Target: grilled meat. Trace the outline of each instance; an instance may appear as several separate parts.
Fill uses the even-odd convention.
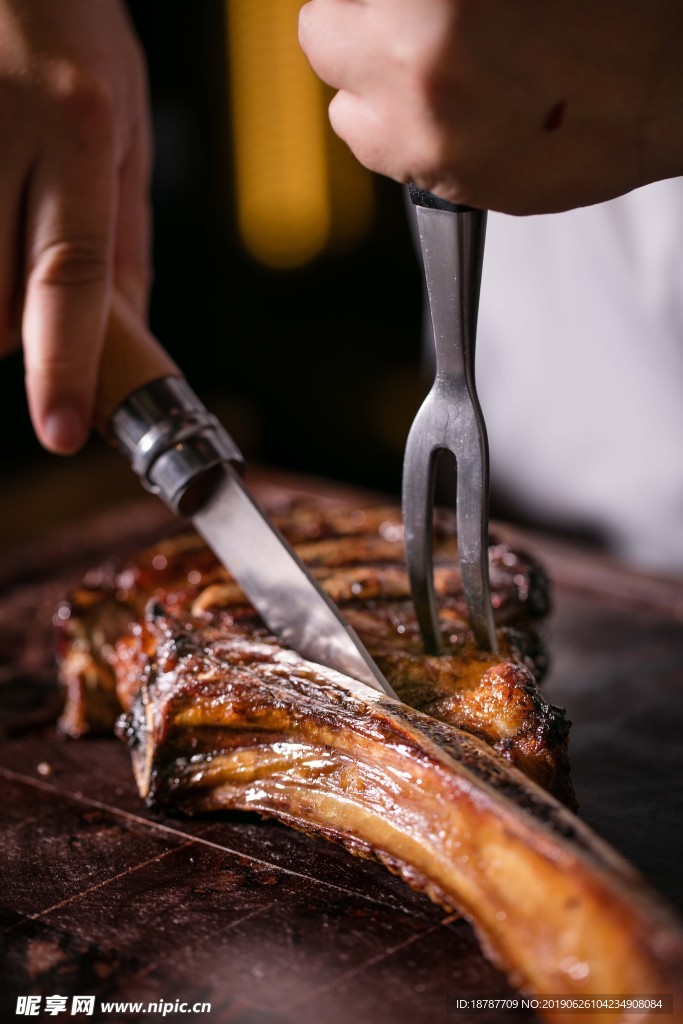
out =
[[[645,993],[677,991],[675,979],[683,951],[683,938],[667,912],[635,872],[562,806],[473,735],[382,696],[362,684],[308,662],[266,638],[255,640],[248,629],[208,624],[201,618],[170,616],[159,602],[149,606],[145,632],[152,655],[146,662],[146,681],[121,729],[131,748],[138,787],[150,803],[170,804],[190,813],[231,809],[251,810],[342,844],[354,854],[376,858],[443,907],[460,911],[474,924],[484,949],[518,987],[538,994]]]
[[[546,665],[538,625],[547,608],[546,578],[532,560],[499,544],[491,548],[492,585],[502,658],[478,652],[468,633],[450,520],[444,517],[437,526],[435,548],[445,655],[429,659],[422,654],[401,553],[400,521],[394,512],[328,513],[301,508],[280,524],[369,648],[404,703],[398,703],[357,682],[284,650],[263,626],[237,586],[195,536],[164,542],[122,570],[100,569],[61,611],[61,671],[69,694],[62,727],[72,734],[107,725],[120,707],[126,710],[119,729],[131,748],[138,787],[149,803],[170,804],[188,813],[245,808],[340,843],[354,853],[378,859],[441,905],[462,912],[474,925],[486,951],[520,988],[541,994],[680,992],[677,970],[683,956],[683,938],[675,920],[635,873],[550,794],[573,804],[566,755],[567,723],[562,712],[543,700],[536,681]]]
[[[568,726],[564,713],[542,699],[537,683],[546,669],[546,655],[538,627],[549,606],[546,575],[533,560],[502,545],[493,545],[490,555],[493,602],[503,658],[479,652],[468,629],[451,517],[442,513],[437,521],[435,540],[435,574],[444,634],[444,656],[424,657],[409,591],[409,582],[403,560],[400,514],[395,510],[325,511],[305,506],[280,519],[278,523],[367,646],[398,695],[411,706],[477,735],[571,807],[575,802],[566,754]],[[149,598],[163,599],[171,610],[191,611],[208,623],[229,628],[239,622],[255,637],[267,635],[238,587],[195,534],[161,543],[121,570],[100,569],[61,611],[63,626],[60,642],[61,674],[68,697],[60,725],[68,735],[111,729],[120,709],[129,710],[140,686],[142,662],[148,653],[141,621]]]

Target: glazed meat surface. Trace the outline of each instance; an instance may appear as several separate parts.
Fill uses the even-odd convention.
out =
[[[546,665],[538,627],[548,607],[546,577],[532,560],[499,544],[490,553],[494,605],[502,657],[479,653],[468,632],[449,517],[439,520],[434,547],[445,655],[428,659],[421,652],[402,555],[400,521],[395,511],[325,513],[299,508],[280,524],[369,648],[399,696],[399,702],[282,648],[264,627],[236,585],[194,535],[165,542],[122,569],[100,569],[61,611],[61,669],[68,696],[62,727],[72,734],[108,726],[123,707],[119,731],[130,747],[139,791],[147,801],[191,813],[231,809],[251,810],[339,843],[356,854],[377,859],[442,906],[462,912],[475,926],[485,952],[503,968],[516,986],[540,994],[681,992],[677,974],[683,954],[679,924],[635,872],[562,805],[573,804],[566,752],[568,725],[563,712],[544,701],[537,683]]]
[[[543,700],[538,684],[546,669],[546,656],[538,628],[548,609],[547,578],[536,562],[504,545],[493,545],[490,555],[493,601],[502,657],[479,652],[468,630],[451,517],[442,514],[437,522],[435,541],[435,577],[443,629],[444,655],[428,658],[422,651],[404,563],[399,512],[393,509],[329,513],[302,506],[278,523],[368,648],[400,698],[413,707],[466,730],[492,745],[501,755],[572,807],[575,803],[567,759],[568,723],[562,711]],[[139,688],[147,651],[143,609],[152,596],[174,612],[181,609],[226,632],[240,629],[245,637],[262,638],[268,635],[238,586],[194,534],[163,543],[142,555],[135,565],[99,571],[62,611],[61,670],[68,697],[61,728],[72,736],[111,728],[120,709],[129,710]]]
[[[536,994],[676,992],[683,939],[676,923],[635,872],[560,804],[476,737],[382,696],[362,684],[308,662],[266,640],[261,641],[195,620],[171,618],[159,603],[149,607],[147,627],[154,651],[143,687],[121,729],[130,747],[139,791],[153,804],[174,806],[187,813],[241,809],[255,812],[341,844],[354,854],[375,858],[444,908],[462,913],[474,924],[485,952],[506,971],[512,984]]]

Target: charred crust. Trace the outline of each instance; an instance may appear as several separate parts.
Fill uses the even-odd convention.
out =
[[[453,516],[437,514],[435,532],[445,653],[437,659],[424,657],[405,588],[400,519],[395,510],[321,511],[309,507],[296,510],[281,523],[292,541],[304,545],[324,585],[345,602],[345,611],[405,703],[398,703],[282,649],[266,631],[236,585],[195,537],[181,538],[148,551],[131,566],[103,574],[98,585],[79,591],[60,620],[60,655],[72,721],[91,728],[88,684],[94,679],[94,694],[124,707],[117,732],[130,749],[139,790],[150,806],[169,805],[187,815],[217,810],[248,810],[341,844],[354,855],[377,860],[448,910],[458,909],[474,924],[486,953],[507,969],[512,982],[541,991],[578,991],[560,972],[578,942],[597,982],[602,956],[609,979],[640,970],[641,991],[672,991],[683,942],[675,924],[629,867],[603,845],[549,793],[574,806],[566,752],[569,723],[563,710],[546,702],[537,685],[546,660],[539,624],[548,607],[547,579],[538,565],[524,554],[497,543],[490,551],[494,605],[501,655],[494,658],[477,650],[468,631],[460,585],[453,567]],[[612,950],[626,936],[626,954]]]
[[[464,730],[493,747],[506,759],[573,806],[566,754],[568,724],[563,713],[542,699],[536,683],[546,671],[547,656],[538,623],[548,608],[548,580],[542,568],[526,554],[494,540],[490,549],[491,579],[501,649],[510,662],[496,669],[476,648],[468,631],[454,539],[454,516],[440,509],[435,516],[435,554],[446,658],[424,659],[403,560],[401,517],[397,509],[327,510],[301,504],[279,518],[279,525],[312,564],[323,585],[344,607],[347,615],[401,697],[420,710]],[[110,729],[120,709],[131,710],[140,688],[153,694],[158,676],[182,678],[187,700],[201,701],[212,679],[220,679],[219,687],[230,684],[236,672],[262,672],[274,643],[238,588],[194,534],[163,542],[142,554],[135,563],[116,567],[112,562],[91,576],[91,585],[74,594],[67,627],[61,632],[59,647],[68,705],[62,720],[76,734],[89,728]],[[96,636],[99,619],[117,609],[119,638],[112,640],[106,660]],[[95,686],[88,687],[68,669],[76,635]],[[139,714],[118,730],[131,742],[140,724]],[[485,721],[495,709],[500,727]],[[254,645],[266,645],[257,655]]]

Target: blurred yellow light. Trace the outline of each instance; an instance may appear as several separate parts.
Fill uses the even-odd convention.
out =
[[[302,0],[227,0],[228,26],[238,219],[241,235],[248,250],[263,263],[277,267],[298,266],[310,260],[327,245],[332,227],[328,177],[325,103],[323,89],[297,45],[297,19]]]

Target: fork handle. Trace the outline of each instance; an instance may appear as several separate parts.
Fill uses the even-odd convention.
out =
[[[462,204],[453,203],[438,196],[429,191],[418,186],[413,183],[409,183],[408,186],[409,195],[414,205],[426,208],[441,210],[452,213],[467,212],[472,212],[475,208]]]
[[[410,196],[415,205],[436,357],[436,381],[416,417],[407,440],[403,480],[403,504],[406,554],[414,602],[426,650],[435,654],[440,650],[441,638],[434,590],[432,544],[433,489],[436,460],[441,450],[449,450],[456,458],[458,551],[463,587],[471,628],[481,649],[496,651],[496,639],[490,599],[488,568],[488,450],[485,426],[476,391],[474,371],[476,328],[487,215],[486,211],[447,202],[422,189],[410,186]]]
[[[474,393],[474,357],[479,299],[487,219],[487,211],[448,202],[411,183],[409,193],[415,207],[429,302],[430,316],[435,352],[437,382],[451,387],[456,381],[464,382],[470,392]],[[454,333],[459,342],[454,345]]]

